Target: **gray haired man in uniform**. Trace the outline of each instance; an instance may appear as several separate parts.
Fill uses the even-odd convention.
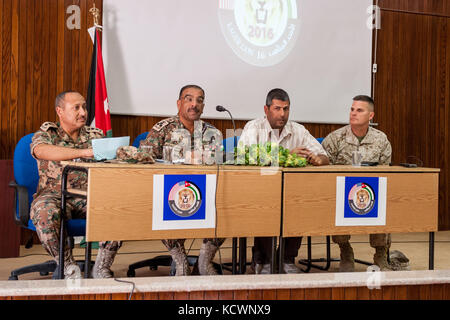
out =
[[[331,133],[323,140],[322,145],[327,153],[331,163],[337,165],[347,165],[352,164],[352,152],[358,150],[362,155],[362,161],[377,162],[381,165],[390,165],[392,151],[390,143],[384,133],[368,125],[374,116],[374,101],[369,97],[364,95],[360,95],[353,98],[353,102],[350,112],[350,124]],[[394,270],[387,260],[387,253],[391,244],[391,239],[390,234],[370,234],[370,244],[376,251],[373,259],[375,265],[379,266],[381,271]],[[340,272],[351,272],[355,270],[354,261],[354,253],[349,241],[351,235],[338,235],[332,237],[333,241],[339,245],[340,249]]]
[[[60,123],[47,122],[43,124],[33,137],[31,145],[31,154],[37,160],[39,175],[39,181],[38,188],[31,206],[30,216],[36,228],[37,233],[45,250],[59,263],[59,238],[64,235],[59,234],[61,218],[61,180],[63,167],[59,161],[93,157],[92,139],[103,138],[102,130],[86,126],[87,115],[86,102],[83,96],[77,92],[69,91],[58,94],[56,99],[55,106]],[[114,275],[110,269],[121,242],[101,242],[92,276],[96,278],[110,278]],[[74,218],[86,218],[86,199],[70,197],[67,201],[67,216]],[[66,278],[75,278],[81,276],[81,272],[73,257],[71,248],[66,246],[64,261],[64,274]],[[87,174],[74,171],[68,175],[68,182],[69,188],[82,189],[87,190]]]

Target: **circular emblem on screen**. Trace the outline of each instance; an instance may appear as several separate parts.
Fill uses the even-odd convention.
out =
[[[199,209],[201,205],[202,201],[201,194],[199,189],[194,183],[187,181],[180,181],[173,186],[170,191],[168,199],[169,205],[171,209],[177,216],[184,217],[189,217],[195,214]]]
[[[252,65],[259,66],[271,66],[279,63],[286,58],[293,48],[298,37],[300,20],[298,16],[297,0],[219,0],[219,19],[224,36],[228,44],[239,58]]]
[[[351,189],[349,193],[348,200],[351,210],[355,213],[359,215],[364,215],[370,212],[374,206],[375,200],[375,194],[372,188],[367,184],[363,183],[359,183],[354,185]]]

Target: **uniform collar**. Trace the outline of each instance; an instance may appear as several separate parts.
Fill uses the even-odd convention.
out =
[[[351,125],[348,125],[346,131],[346,142],[350,144],[356,145],[367,144],[365,143],[370,144],[374,142],[374,130],[370,125],[367,132],[367,133],[361,141],[360,143],[358,139],[351,130]]]
[[[89,135],[88,135],[86,130],[86,126],[84,126],[81,128],[80,129],[79,135],[77,141],[73,141],[73,140],[68,133],[64,131],[59,122],[57,124],[58,127],[57,132],[58,130],[58,135],[65,141],[71,141],[75,143],[82,142],[80,143],[84,143],[88,141],[89,139]]]
[[[181,128],[187,129],[182,122],[179,116],[180,115],[176,115],[174,118],[177,123],[181,126]],[[196,121],[200,121],[202,125],[202,127],[203,129],[205,124],[203,120],[200,119]]]

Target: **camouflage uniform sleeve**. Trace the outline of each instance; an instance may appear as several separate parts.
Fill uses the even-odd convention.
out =
[[[154,155],[156,159],[162,159],[162,151],[165,141],[168,122],[164,120],[156,124],[149,132],[146,138],[140,142],[140,148],[147,146],[151,146]]]
[[[391,145],[388,139],[386,138],[382,148],[381,151],[380,157],[379,164],[384,165],[388,165],[391,163],[392,149]]]
[[[336,143],[336,140],[332,138],[334,137],[332,133],[330,133],[322,142],[322,146],[326,152],[330,161],[331,164],[337,163],[336,162],[338,154],[338,147]]]
[[[35,147],[41,144],[54,145],[53,140],[51,134],[51,128],[57,128],[56,124],[49,122],[45,122],[40,128],[33,136],[30,146],[31,155],[36,159],[34,152]]]

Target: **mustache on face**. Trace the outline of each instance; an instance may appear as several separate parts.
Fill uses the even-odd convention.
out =
[[[191,107],[193,108],[189,108],[188,111],[188,112],[192,111],[199,112],[199,109],[196,107]]]

